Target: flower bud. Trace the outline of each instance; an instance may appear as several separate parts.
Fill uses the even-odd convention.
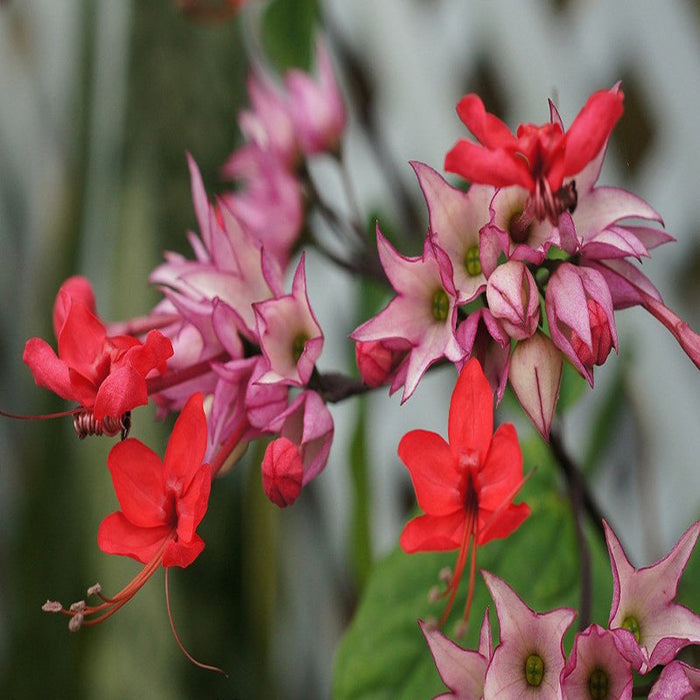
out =
[[[509,367],[509,379],[522,407],[543,436],[547,439],[555,412],[560,386],[563,364],[561,355],[550,339],[539,331],[529,339],[519,342],[512,354]]]
[[[356,362],[363,382],[368,386],[374,388],[384,385],[390,381],[397,366],[406,355],[406,351],[395,350],[382,340],[375,341],[356,341],[355,351]]]
[[[564,263],[554,272],[549,281],[545,298],[547,315],[552,341],[572,362],[592,386],[593,382],[593,366],[604,364],[612,347],[617,347],[617,338],[614,319],[612,298],[607,284],[602,274],[594,269]]]
[[[494,318],[499,319],[508,335],[517,340],[523,340],[532,336],[538,325],[540,314],[540,303],[538,290],[534,279],[528,269],[522,262],[511,260],[497,267],[488,279],[486,294],[489,308]]]
[[[285,507],[295,502],[301,490],[303,474],[303,463],[298,446],[286,438],[281,437],[272,441],[267,447],[262,463],[262,479],[264,491],[270,500],[280,507]]]

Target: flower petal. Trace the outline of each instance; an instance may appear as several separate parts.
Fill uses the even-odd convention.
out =
[[[458,486],[459,476],[456,469],[456,459],[450,447],[440,435],[426,430],[414,430],[404,435],[398,446],[398,455],[409,470],[420,508],[427,513],[434,515],[446,515],[462,508]]]
[[[171,536],[172,528],[167,525],[145,528],[134,525],[121,512],[117,511],[106,517],[102,522],[98,531],[98,545],[104,553],[128,556],[145,564],[151,561],[163,544],[164,540]]]
[[[477,359],[472,357],[467,363],[459,376],[451,399],[448,423],[449,442],[453,452],[459,453],[463,449],[478,451],[480,464],[485,458],[489,448],[493,432],[493,414],[494,398],[489,384]]]
[[[159,457],[148,447],[136,439],[130,438],[114,445],[108,456],[108,467],[110,471],[116,495],[124,515],[135,527],[150,528],[167,524],[168,517],[163,478],[163,466]]]

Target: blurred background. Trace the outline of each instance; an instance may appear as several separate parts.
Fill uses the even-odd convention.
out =
[[[324,26],[353,113],[344,151],[366,220],[378,217],[383,228],[424,230],[428,217],[408,161],[418,159],[441,170],[445,152],[466,132],[455,115],[455,103],[468,91],[479,91],[489,109],[511,124],[547,121],[550,97],[569,125],[591,92],[623,81],[626,112],[615,131],[601,182],[629,188],[656,207],[677,242],[656,250],[643,267],[671,307],[697,330],[700,326],[700,3],[602,0],[276,0],[252,5],[230,22],[199,22],[185,16],[174,1],[82,0],[6,0],[0,3],[0,408],[27,414],[65,409],[64,402],[37,387],[21,359],[24,342],[33,335],[52,339],[51,308],[59,284],[71,274],[86,274],[95,286],[100,316],[114,320],[147,312],[160,296],[146,281],[165,249],[189,253],[184,233],[195,226],[185,152],[197,158],[210,194],[220,188],[219,167],[240,141],[236,114],[245,103],[246,49],[261,18],[263,44],[277,67],[309,66],[313,26]],[[39,610],[48,597],[70,603],[98,580],[106,593],[119,590],[139,568],[135,562],[100,554],[95,539],[99,522],[117,506],[105,466],[110,440],[77,442],[69,420],[34,423],[0,420],[0,696],[14,698],[321,698],[329,696],[334,651],[373,561],[394,547],[412,497],[395,449],[402,434],[415,426],[444,431],[452,372],[432,372],[405,406],[381,393],[335,406],[336,437],[326,472],[285,512],[269,504],[260,487],[260,451],[251,450],[233,472],[217,482],[201,533],[208,547],[194,565],[171,576],[174,618],[184,644],[198,658],[226,669],[228,681],[191,667],[177,650],[168,625],[161,572],[130,604],[103,626],[71,635],[63,621]],[[594,490],[636,564],[654,562],[699,515],[700,395],[696,370],[668,332],[641,309],[617,314],[621,353],[596,370],[596,392],[587,391],[560,426],[572,454],[591,468]],[[358,283],[312,255],[307,268],[310,300],[327,337],[320,368],[352,372],[353,346],[346,337],[362,319]],[[168,431],[147,408],[136,412],[134,434],[162,454]],[[386,173],[398,178],[418,212],[420,224],[408,220]],[[338,177],[321,162],[317,171],[330,196],[340,196]]]

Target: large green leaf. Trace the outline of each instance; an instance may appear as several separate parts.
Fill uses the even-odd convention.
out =
[[[454,565],[456,552],[407,554],[397,549],[377,565],[371,576],[354,620],[341,643],[337,654],[333,689],[336,700],[403,697],[418,698],[430,697],[444,690],[416,619],[439,618],[444,603],[429,603],[427,593],[436,583],[440,568]],[[547,450],[538,445],[528,451],[527,463],[539,465],[537,471],[523,491],[522,498],[532,506],[532,516],[507,540],[491,542],[478,553],[478,566],[504,578],[532,609],[544,611],[563,605],[578,608],[580,591],[579,564],[573,520],[567,499],[557,491],[555,469],[548,461]],[[612,590],[610,570],[604,545],[590,536],[594,574],[593,589],[593,621],[606,625]],[[480,623],[487,605],[492,609],[492,623],[497,623],[492,602],[482,578],[477,576],[469,628],[466,637],[459,642],[467,648],[476,648]],[[465,603],[467,583],[463,581],[451,618],[443,630],[449,635]],[[569,646],[574,632],[573,628],[566,637]]]

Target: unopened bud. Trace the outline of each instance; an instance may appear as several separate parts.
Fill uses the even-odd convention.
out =
[[[271,442],[267,447],[262,463],[262,478],[264,491],[270,500],[281,508],[292,504],[297,498],[301,490],[303,477],[303,462],[298,446],[285,437],[279,437]]]

